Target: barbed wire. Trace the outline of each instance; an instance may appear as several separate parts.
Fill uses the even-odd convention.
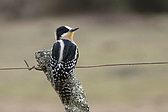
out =
[[[78,66],[75,68],[94,68],[107,67],[115,67],[128,66],[136,66],[149,65],[168,65],[168,62],[164,61],[166,62],[142,62],[128,63],[122,63],[108,64],[104,64],[94,65],[82,66]]]
[[[75,68],[84,69],[99,68],[106,67],[114,67],[129,66],[135,66],[150,65],[168,65],[168,61],[159,61],[157,62],[141,62],[127,63],[122,63],[108,64],[104,64],[90,65],[84,65],[78,66]],[[24,60],[24,64],[25,63],[27,67],[6,67],[0,68],[1,72],[3,69],[4,71],[7,70],[30,70],[28,71],[35,70],[42,71],[42,68],[41,68],[37,66],[32,66],[31,68],[26,60]]]

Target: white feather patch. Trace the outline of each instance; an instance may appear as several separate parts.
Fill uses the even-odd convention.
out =
[[[77,59],[77,53],[78,55],[77,47],[75,53],[75,58],[73,59]]]
[[[59,58],[58,62],[61,62],[63,58],[64,45],[64,44],[63,40],[58,40],[58,41],[60,44],[60,51]]]
[[[71,30],[72,28],[68,26],[64,26],[68,29]]]

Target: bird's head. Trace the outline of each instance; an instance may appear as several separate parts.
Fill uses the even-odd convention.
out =
[[[72,28],[68,26],[62,26],[58,28],[57,27],[55,34],[55,38],[56,40],[65,39],[63,38],[68,39],[72,41],[74,36],[74,32],[80,28]]]

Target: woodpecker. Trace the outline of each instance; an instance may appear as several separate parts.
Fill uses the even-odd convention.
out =
[[[50,81],[53,87],[58,94],[64,106],[66,112],[90,112],[88,102],[83,88],[80,82],[76,77],[74,73],[74,70],[78,60],[79,55],[79,51],[77,45],[73,40],[75,31],[76,31],[80,28],[72,28],[68,26],[62,26],[58,28],[57,28],[55,32],[55,41],[56,41],[53,46],[51,51],[46,50],[42,50],[35,53],[35,57],[38,63],[38,64],[42,69],[46,75],[48,80]]]

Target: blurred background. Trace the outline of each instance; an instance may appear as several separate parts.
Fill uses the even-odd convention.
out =
[[[80,29],[76,34],[75,40],[79,47],[80,51],[80,56],[78,65],[86,65],[99,64],[118,63],[141,62],[168,61],[168,51],[167,53],[168,45],[168,0],[0,0],[0,67],[25,67],[23,60],[26,59],[30,65],[36,65],[36,62],[34,58],[34,52],[40,49],[46,48],[47,49],[51,48],[54,42],[54,30],[61,25],[68,25],[72,27],[79,27]],[[76,75],[81,80],[86,92],[92,112],[168,112],[168,65],[149,66],[138,66],[105,68],[85,69],[76,69]],[[64,112],[63,107],[57,95],[47,80],[45,75],[41,72],[22,70],[18,70],[14,71],[0,71],[0,112]]]

